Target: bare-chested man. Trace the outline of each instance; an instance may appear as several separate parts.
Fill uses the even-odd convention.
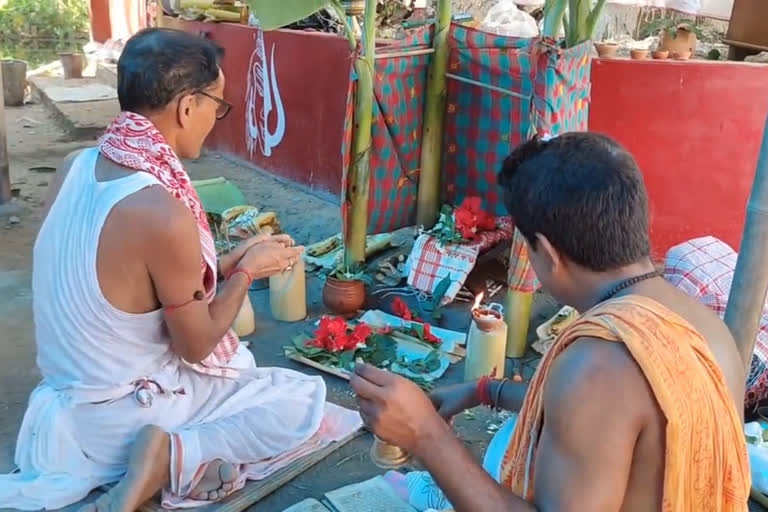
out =
[[[522,145],[505,161],[499,177],[506,204],[529,248],[532,264],[544,288],[557,299],[582,311],[582,317],[561,334],[529,385],[505,380],[480,381],[439,390],[429,398],[410,382],[366,365],[358,368],[352,382],[365,421],[379,437],[403,447],[420,459],[457,511],[581,511],[598,512],[667,510],[671,511],[746,510],[751,481],[741,425],[746,371],[728,329],[710,310],[668,284],[656,273],[649,256],[648,202],[641,175],[632,157],[613,141],[601,135],[572,133],[546,141],[536,139]],[[445,420],[482,403],[520,412],[496,482],[472,457]]]
[[[302,251],[288,236],[253,238],[218,261],[206,217],[179,158],[198,158],[202,144],[217,120],[227,115],[231,107],[224,99],[225,78],[219,66],[221,49],[206,39],[170,29],[148,29],[129,39],[118,63],[118,94],[123,113],[111,124],[98,146],[68,157],[61,167],[48,213],[35,244],[33,286],[38,364],[44,380],[32,394],[15,450],[18,473],[0,476],[0,507],[30,510],[58,508],[76,502],[101,485],[119,481],[112,491],[84,510],[129,512],[164,487],[164,501],[176,506],[186,500],[202,504],[222,498],[243,483],[248,468],[299,446],[316,433],[326,410],[323,379],[277,368],[259,368],[230,328],[252,281],[286,270],[298,260]]]

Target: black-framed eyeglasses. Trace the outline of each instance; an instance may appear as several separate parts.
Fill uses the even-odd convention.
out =
[[[221,120],[225,118],[230,112],[233,107],[233,105],[221,98],[212,95],[204,91],[197,91],[197,93],[205,96],[211,99],[217,103],[216,118],[217,120]]]

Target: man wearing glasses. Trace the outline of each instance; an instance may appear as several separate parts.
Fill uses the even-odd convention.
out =
[[[246,465],[276,457],[301,445],[316,433],[324,416],[326,390],[322,379],[283,369],[258,367],[230,328],[253,280],[284,271],[297,262],[302,250],[287,236],[255,237],[218,260],[205,213],[180,159],[197,157],[216,120],[224,118],[233,107],[223,99],[226,79],[218,64],[223,50],[206,39],[175,30],[146,29],[129,40],[118,63],[118,95],[122,111],[95,147],[69,156],[61,166],[34,250],[33,292],[38,364],[44,380],[32,394],[17,443],[16,474],[0,475],[0,507],[28,510],[59,508],[78,501],[98,486],[118,481],[113,490],[82,510],[132,511],[162,488],[165,504],[199,504],[219,500],[243,484]]]

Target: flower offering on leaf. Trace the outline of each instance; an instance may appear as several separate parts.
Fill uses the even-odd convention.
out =
[[[496,220],[494,216],[489,214],[482,209],[482,201],[480,197],[470,196],[464,199],[460,206],[456,208],[446,205],[441,210],[439,219],[435,226],[426,233],[434,237],[443,245],[464,243],[475,238],[479,232],[492,230],[496,228]]]
[[[357,325],[354,329],[350,329],[350,327],[344,319],[337,317],[330,317],[326,316],[321,319],[318,328],[314,334],[315,337],[307,341],[306,345],[310,347],[319,348],[332,353],[343,352],[364,346],[367,340],[373,332],[371,328],[366,324],[362,323]]]

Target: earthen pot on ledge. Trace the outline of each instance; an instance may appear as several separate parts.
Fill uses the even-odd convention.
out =
[[[615,58],[618,48],[619,47],[617,43],[601,42],[595,42],[594,45],[600,58]]]
[[[647,59],[649,52],[649,50],[645,49],[633,49],[630,51],[631,57],[634,60],[643,60]]]
[[[339,315],[350,315],[354,314],[361,309],[365,301],[365,285],[363,281],[355,280],[340,280],[332,277],[328,277],[322,293],[323,304],[332,312]]]
[[[652,52],[652,58],[655,60],[666,60],[669,56],[669,51],[667,50],[656,50]]]

